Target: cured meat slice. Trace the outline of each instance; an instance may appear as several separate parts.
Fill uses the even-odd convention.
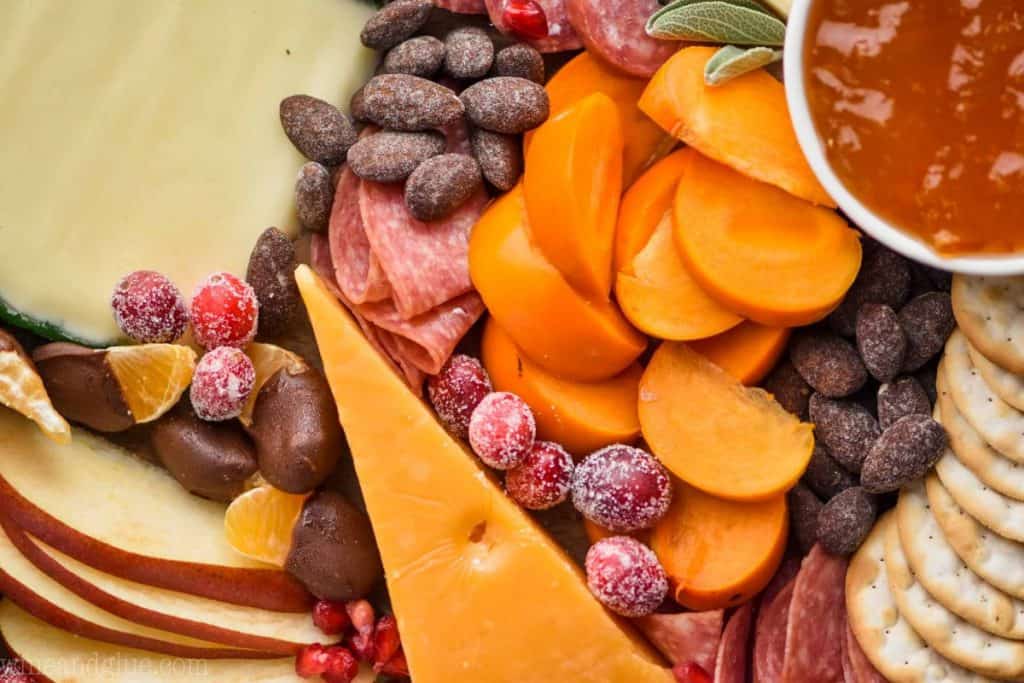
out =
[[[710,672],[715,669],[716,657],[722,635],[724,616],[723,610],[711,610],[700,612],[687,612],[672,614],[652,614],[636,620],[637,625],[644,634],[672,665],[693,662]]]
[[[391,288],[376,256],[371,249],[361,217],[359,202],[359,187],[361,180],[346,166],[341,170],[335,194],[328,232],[331,258],[334,264],[336,283],[349,303],[358,304],[383,300],[390,296]]]
[[[575,50],[583,47],[583,43],[574,30],[569,20],[565,0],[533,0],[544,10],[548,25],[548,35],[538,40],[525,40],[540,52],[547,53]],[[504,13],[505,6],[508,0],[485,0],[486,7],[491,21],[498,30],[507,34],[513,33],[505,20]]]
[[[484,0],[434,0],[435,6],[458,14],[487,14],[487,8]]]
[[[749,601],[734,611],[723,632],[716,659],[714,671],[714,683],[745,683],[747,678],[748,646],[753,619],[753,603]]]
[[[875,669],[857,641],[847,619],[845,625],[845,635],[842,644],[845,683],[887,683],[887,679]]]
[[[395,308],[404,320],[412,319],[472,289],[468,265],[468,240],[470,231],[488,201],[483,189],[444,219],[427,223],[415,219],[406,206],[403,187],[399,184],[384,184],[363,180],[359,188],[359,206],[368,241],[390,283]]]
[[[803,561],[795,582],[786,630],[785,653],[781,681],[785,683],[802,683],[808,681],[819,683],[843,683],[841,644],[846,635],[845,600],[845,580],[847,564],[845,559],[827,554],[818,544]]]
[[[603,0],[599,3],[592,0],[565,0],[568,18],[576,34],[590,51],[621,71],[634,76],[649,78],[680,46],[679,42],[652,38],[645,32],[645,25],[651,15],[661,7],[658,0]]]
[[[791,579],[769,599],[763,601],[756,620],[753,665],[753,683],[781,683],[785,654],[787,626],[796,578]]]

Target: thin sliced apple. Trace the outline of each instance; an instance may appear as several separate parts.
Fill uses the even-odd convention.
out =
[[[49,681],[84,683],[139,683],[141,672],[145,672],[145,683],[193,683],[198,680],[207,680],[219,683],[304,683],[294,672],[294,659],[240,660],[183,660],[115,646],[74,636],[33,617],[6,599],[0,605],[0,634],[14,657]],[[371,671],[364,669],[354,683],[370,683],[375,679]],[[67,672],[75,672],[76,677],[68,679]]]
[[[140,625],[105,611],[71,592],[34,565],[21,554],[4,531],[0,531],[0,591],[23,609],[46,622],[80,635],[114,644],[182,657],[229,658],[247,658],[265,656],[260,653],[233,648],[229,649],[217,644]]]
[[[115,615],[139,624],[228,646],[256,650],[267,654],[286,655],[294,654],[304,645],[325,640],[324,634],[315,628],[309,615],[300,613],[284,613],[234,605],[148,586],[105,574],[68,556],[17,530],[7,529],[8,537],[14,545],[26,558],[47,575],[81,598]]]
[[[288,612],[307,611],[311,598],[302,586],[285,572],[243,557],[231,548],[223,535],[224,506],[189,495],[169,474],[86,432],[74,429],[72,443],[64,446],[54,445],[25,419],[7,410],[0,415],[0,514],[20,528],[67,555],[107,573],[146,584],[234,604]]]

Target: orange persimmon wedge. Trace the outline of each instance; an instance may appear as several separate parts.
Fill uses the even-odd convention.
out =
[[[632,261],[648,242],[667,211],[673,206],[677,186],[687,163],[687,150],[679,150],[660,160],[644,172],[627,190],[621,200],[614,245],[614,267],[617,272],[629,272]]]
[[[599,525],[589,519],[583,518],[583,524],[585,533],[591,544],[595,543],[606,538],[623,535],[633,537],[647,545],[650,545],[650,541],[651,529],[644,529],[627,533],[617,533]]]
[[[612,255],[616,220],[622,189],[623,142],[620,118],[614,102],[601,92],[585,97],[535,130],[533,142],[526,155],[523,185],[531,238],[543,255],[561,273],[568,283],[587,298],[603,298],[609,295],[612,283]]]
[[[653,355],[641,379],[638,408],[643,437],[664,466],[683,481],[715,496],[738,501],[766,500],[781,495],[795,484],[805,470],[813,449],[813,427],[792,416],[762,389],[745,387],[720,368],[682,343],[664,342]]]
[[[530,241],[521,184],[494,202],[478,221],[471,235],[469,254],[471,279],[491,314],[528,358],[557,377],[580,381],[597,381],[611,378],[627,369],[646,348],[647,339],[630,326],[614,304],[606,299],[588,300],[575,291]]]
[[[779,566],[786,547],[788,527],[786,496],[780,495],[761,502],[743,503],[717,498],[681,482],[676,482],[672,503],[667,514],[654,528],[650,538],[651,546],[669,577],[675,599],[681,605],[696,610],[726,608],[748,601],[765,587]]]
[[[675,139],[668,135],[637,107],[637,103],[647,83],[647,79],[629,77],[605,64],[599,59],[584,51],[562,66],[548,82],[545,87],[549,97],[550,116],[554,117],[588,95],[598,92],[604,93],[614,101],[619,111],[624,140],[623,178],[624,186],[628,186],[652,163],[669,152],[676,144]],[[530,132],[524,137],[524,148],[528,150],[534,134]]]
[[[588,383],[559,379],[536,365],[519,350],[509,336],[492,317],[486,321],[482,343],[482,360],[496,390],[512,392],[520,396],[531,408],[536,419],[538,438],[559,443],[572,454],[582,456],[612,443],[630,443],[639,436],[640,428],[637,413],[637,394],[642,368],[636,362],[618,375],[600,382]]]
[[[836,212],[810,204],[766,183],[759,182],[700,154],[690,156],[677,189],[675,200],[675,243],[690,274],[708,294],[727,308],[764,325],[780,327],[804,326],[820,319],[838,305],[856,277],[862,259],[859,237]]]
[[[834,202],[815,177],[800,148],[790,119],[783,85],[763,70],[754,71],[717,86],[705,85],[704,67],[715,51],[714,47],[692,46],[682,49],[666,62],[650,81],[639,102],[639,108],[665,130],[702,153],[754,178],[777,186],[797,196],[817,204],[834,207]]]
[[[767,327],[750,321],[746,321],[724,333],[707,339],[691,342],[690,347],[710,360],[740,382],[748,386],[756,385],[770,372],[786,348],[790,333],[788,328]]]

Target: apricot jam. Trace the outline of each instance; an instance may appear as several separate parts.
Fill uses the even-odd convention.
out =
[[[1024,251],[1024,0],[817,0],[811,10],[804,63],[810,111],[832,168],[849,191],[875,213],[897,227],[920,238],[945,255]]]

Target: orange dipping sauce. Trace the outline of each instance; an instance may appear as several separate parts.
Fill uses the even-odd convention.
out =
[[[804,64],[810,112],[832,168],[848,190],[868,208],[893,225],[920,238],[945,255],[1024,251],[1024,0],[817,0],[810,13]]]

